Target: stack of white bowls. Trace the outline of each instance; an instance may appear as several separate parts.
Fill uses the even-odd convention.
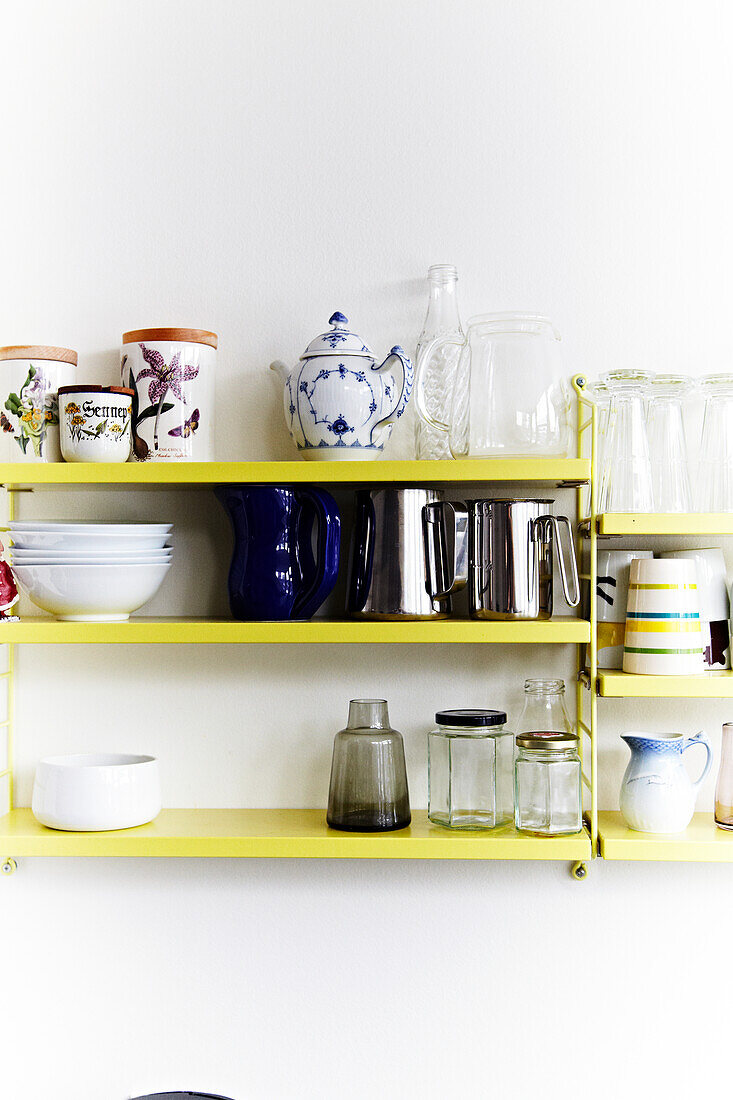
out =
[[[21,588],[35,605],[63,620],[94,622],[127,620],[130,614],[151,599],[160,586],[171,564],[172,549],[167,543],[173,524],[96,524],[65,522],[13,522],[9,525],[12,541],[10,562]]]

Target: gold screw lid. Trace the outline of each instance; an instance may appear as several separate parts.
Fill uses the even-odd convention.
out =
[[[541,751],[565,751],[577,748],[580,739],[575,735],[567,732],[540,732],[523,733],[516,737],[516,743],[518,747]]]

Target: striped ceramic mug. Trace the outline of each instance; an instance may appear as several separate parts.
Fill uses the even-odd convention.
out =
[[[704,672],[703,643],[695,562],[684,559],[638,559],[631,562],[623,661],[623,672],[646,675],[690,675]]]

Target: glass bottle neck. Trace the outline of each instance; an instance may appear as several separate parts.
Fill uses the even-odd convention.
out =
[[[429,286],[429,296],[428,307],[423,328],[423,339],[446,333],[462,333],[462,327],[459,314],[457,295],[457,273],[430,273],[428,278]]]

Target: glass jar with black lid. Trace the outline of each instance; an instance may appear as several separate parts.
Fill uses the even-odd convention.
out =
[[[448,828],[472,830],[491,829],[511,822],[513,815],[513,734],[506,728],[507,716],[502,710],[456,709],[435,713],[436,728],[428,734],[429,796],[428,816],[431,822]]]

